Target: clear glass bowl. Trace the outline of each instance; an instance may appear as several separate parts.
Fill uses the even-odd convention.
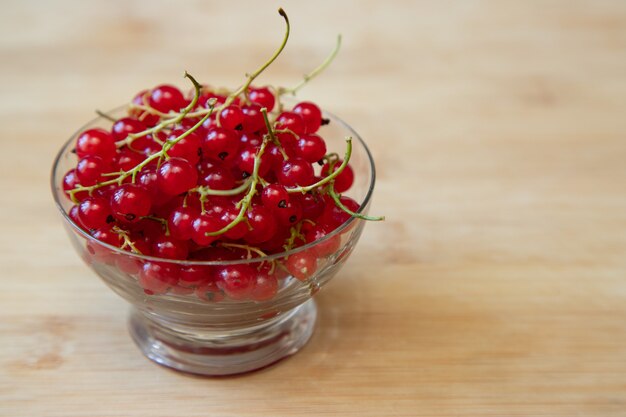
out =
[[[96,127],[110,128],[110,123],[102,118],[96,118],[84,126],[63,145],[54,162],[51,177],[52,192],[63,219],[65,228],[75,249],[88,266],[113,290],[132,305],[129,322],[130,334],[142,352],[153,361],[181,371],[205,375],[226,375],[251,371],[266,366],[298,351],[311,338],[316,320],[316,306],[312,298],[344,265],[360,237],[365,221],[353,217],[323,239],[287,252],[265,257],[245,260],[211,262],[205,261],[173,261],[130,253],[96,240],[74,223],[67,214],[71,204],[64,194],[61,184],[64,174],[76,165],[76,156],[72,152],[77,134],[86,129]],[[304,282],[284,272],[280,280],[277,294],[268,301],[232,300],[217,293],[174,286],[167,293],[148,295],[139,281],[139,273],[144,264],[157,262],[172,272],[172,279],[177,280],[176,273],[181,267],[192,265],[211,270],[225,265],[246,264],[256,268],[262,263],[283,262],[290,256],[304,251],[317,254],[317,270]],[[332,122],[321,130],[329,149],[342,155],[345,148],[345,136],[353,137],[353,150],[350,163],[355,175],[354,185],[347,194],[360,204],[359,212],[364,214],[368,211],[375,181],[375,171],[373,159],[364,142],[352,128],[335,116],[324,113]],[[110,112],[114,116],[123,117],[125,109],[121,108]]]

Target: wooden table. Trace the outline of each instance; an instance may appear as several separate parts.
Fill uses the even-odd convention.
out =
[[[377,161],[380,175],[372,212],[386,214],[386,224],[369,224],[355,253],[341,275],[316,297],[322,310],[314,338],[298,355],[260,372],[233,378],[203,379],[169,371],[144,359],[126,332],[127,307],[81,263],[66,238],[48,189],[49,167],[59,145],[98,109],[109,109],[131,98],[138,90],[164,81],[181,84],[185,68],[206,82],[234,86],[271,52],[281,37],[281,20],[269,2],[152,2],[16,1],[3,2],[0,23],[1,241],[0,344],[0,416],[293,416],[298,415],[401,416],[626,416],[626,3],[617,1],[328,2],[282,2],[294,25],[290,46],[262,80],[290,85],[324,58],[341,30],[345,47],[332,67],[301,94],[349,120],[367,138]]]

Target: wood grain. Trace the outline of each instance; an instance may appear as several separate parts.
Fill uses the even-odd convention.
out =
[[[268,71],[265,81],[290,85],[326,56],[338,31],[344,33],[344,49],[331,69],[301,93],[349,121],[367,139],[378,163],[379,177],[373,211],[388,216],[385,224],[369,224],[355,253],[341,275],[317,297],[322,311],[315,336],[300,354],[257,373],[233,378],[203,379],[168,371],[141,357],[124,328],[127,306],[82,265],[66,238],[48,190],[49,167],[58,146],[99,108],[110,109],[131,98],[137,90],[161,82],[180,83],[185,68],[207,82],[234,86],[273,50],[282,33],[275,2],[33,1],[4,1],[0,15],[0,189],[2,196],[0,255],[0,416],[292,416],[303,415],[374,416],[626,416],[626,3],[618,1],[312,2],[282,1],[293,22],[293,36],[284,56]]]

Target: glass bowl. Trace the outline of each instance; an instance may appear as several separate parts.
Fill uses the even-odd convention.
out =
[[[72,205],[62,190],[63,175],[76,164],[76,156],[72,152],[77,134],[86,129],[96,127],[110,128],[110,122],[102,118],[96,118],[84,126],[63,145],[54,162],[51,177],[52,192],[72,244],[82,259],[109,287],[132,305],[129,321],[129,333],[144,355],[157,363],[185,372],[206,375],[225,375],[246,372],[264,367],[296,352],[305,345],[313,333],[317,312],[313,297],[344,265],[360,237],[365,221],[353,217],[322,239],[286,252],[264,257],[226,261],[175,261],[134,254],[96,240],[73,222],[67,214]],[[236,300],[226,296],[209,280],[196,287],[182,283],[181,270],[203,271],[209,276],[217,269],[244,265],[262,273],[272,267],[279,278],[276,296],[264,301]],[[343,154],[346,136],[353,137],[353,149],[350,163],[355,175],[354,184],[347,194],[360,204],[359,213],[367,214],[375,182],[374,162],[366,144],[350,126],[331,114],[323,113],[331,122],[321,130],[329,150]],[[289,257],[315,256],[314,273],[302,280],[290,275],[282,266]],[[115,117],[125,116],[123,107],[109,113]]]

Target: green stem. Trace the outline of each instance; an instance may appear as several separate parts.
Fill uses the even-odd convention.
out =
[[[284,159],[288,160],[289,158],[277,137],[276,137],[274,129],[273,129],[268,117],[267,110],[264,106],[261,110],[267,130],[271,140],[279,149]]]
[[[279,95],[290,94],[295,95],[298,90],[305,86],[308,82],[314,78],[326,69],[332,62],[337,55],[340,49],[341,45],[342,37],[340,33],[337,38],[337,41],[335,46],[328,57],[316,68],[308,74],[304,75],[302,80],[299,84],[292,88],[279,89]]]
[[[251,182],[251,178],[247,178],[241,185],[236,188],[228,190],[217,190],[211,189],[207,186],[200,186],[193,188],[188,191],[193,192],[198,192],[202,196],[207,196],[211,195],[216,196],[230,196],[239,194],[245,191],[249,186]]]
[[[95,111],[97,115],[112,122],[116,122],[116,119],[106,113],[96,109]]]
[[[345,168],[347,166],[351,156],[352,150],[352,138],[348,137],[346,140],[347,146],[345,155],[343,160],[341,164],[337,169],[321,180],[314,184],[307,186],[301,186],[297,187],[287,188],[286,189],[288,193],[305,193],[328,183],[336,178]]]
[[[255,79],[274,62],[286,46],[290,33],[290,23],[286,12],[281,8],[279,8],[278,12],[285,22],[286,26],[284,37],[279,47],[268,61],[266,62],[252,74],[247,75],[247,81],[234,92],[230,94],[222,105],[217,109],[216,124],[220,125],[219,119],[221,111],[232,103],[236,97],[237,97],[242,93],[246,92],[253,81]]]
[[[250,189],[240,202],[241,206],[239,213],[233,221],[219,230],[214,232],[206,232],[205,236],[218,236],[230,230],[245,219],[245,215],[251,204],[252,199],[256,192],[256,188],[259,181],[259,175],[258,173],[261,161],[261,157],[269,141],[264,140],[259,148],[255,157],[253,170],[250,183]]]
[[[328,192],[329,194],[334,201],[337,206],[342,210],[353,217],[355,217],[363,220],[374,221],[380,221],[385,220],[385,216],[369,216],[354,212],[349,209],[342,203],[340,199],[340,195],[336,193],[333,186],[330,186]]]
[[[257,253],[256,254],[260,257],[267,257],[268,255],[264,252],[258,248],[251,246],[243,244],[239,244],[223,242],[219,245],[226,248],[234,248],[243,249],[247,251],[248,251],[248,259],[252,259],[251,252]]]

